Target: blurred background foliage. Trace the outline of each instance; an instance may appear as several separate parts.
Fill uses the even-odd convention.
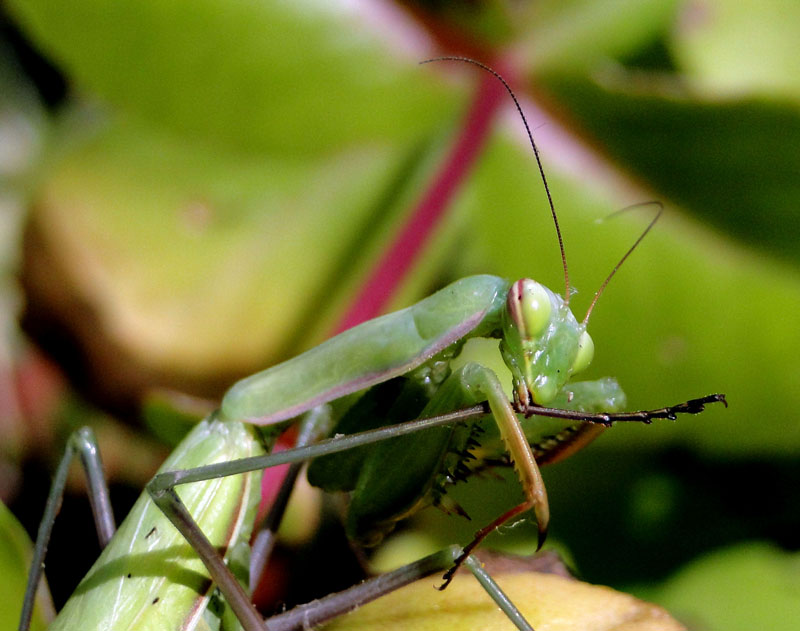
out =
[[[632,203],[658,198],[667,206],[662,220],[603,295],[590,326],[598,351],[589,377],[613,375],[624,385],[633,409],[658,407],[712,392],[727,392],[731,407],[648,427],[616,427],[585,452],[545,472],[553,514],[552,538],[586,580],[620,587],[663,604],[695,629],[795,628],[800,600],[800,480],[799,365],[800,109],[800,6],[792,0],[619,0],[426,2],[185,0],[128,2],[5,0],[0,25],[0,316],[0,442],[2,498],[33,534],[54,460],[69,429],[89,421],[98,427],[121,516],[182,428],[148,402],[164,389],[213,401],[236,378],[296,354],[330,334],[441,168],[481,79],[475,69],[453,63],[417,67],[417,61],[442,54],[466,54],[501,68],[521,96],[541,151],[565,238],[577,313],[586,310],[593,292],[647,223],[646,210],[598,224],[594,221]],[[542,185],[520,124],[508,102],[480,153],[402,284],[392,290],[391,307],[406,305],[452,279],[475,272],[534,277],[557,290],[564,282]],[[482,478],[458,491],[473,523],[425,511],[411,524],[439,543],[468,540],[475,525],[495,516],[516,497],[517,486]],[[47,574],[59,605],[97,554],[87,526],[67,525],[89,508],[70,497],[57,525]],[[525,527],[495,538],[495,544],[525,545]],[[491,361],[478,344],[468,352]]]

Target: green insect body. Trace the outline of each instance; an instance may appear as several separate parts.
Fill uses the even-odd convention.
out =
[[[579,422],[549,430],[547,406],[584,413],[613,413],[625,406],[625,397],[615,379],[571,383],[574,374],[590,365],[594,348],[584,323],[578,322],[562,298],[531,279],[510,282],[494,276],[474,276],[457,281],[411,307],[359,325],[293,359],[238,382],[226,393],[220,409],[188,435],[148,486],[149,497],[142,497],[50,628],[58,629],[192,629],[220,612],[205,613],[212,589],[207,554],[201,561],[184,538],[191,534],[174,529],[184,519],[162,502],[175,484],[183,485],[178,502],[209,540],[209,549],[228,551],[246,547],[257,502],[257,474],[234,475],[266,466],[259,454],[270,448],[276,434],[306,411],[323,419],[333,407],[339,416],[336,437],[418,418],[437,417],[487,401],[493,421],[439,422],[434,427],[342,451],[339,447],[319,451],[309,470],[310,481],[328,490],[350,491],[347,534],[365,545],[375,544],[403,518],[430,504],[442,503],[449,484],[470,474],[475,467],[513,463],[524,490],[525,501],[482,530],[457,560],[459,564],[483,537],[509,518],[533,508],[542,541],[549,519],[547,496],[537,465],[560,460],[595,438],[614,419],[602,417],[595,423]],[[494,372],[472,361],[452,371],[450,363],[469,337],[495,338],[512,375],[513,402],[509,400]],[[243,590],[220,586],[235,615],[248,631],[262,627]],[[723,399],[717,394],[660,411],[632,413],[639,420],[702,410],[702,403]],[[223,581],[219,565],[213,579]],[[173,480],[161,485],[163,476]]]
[[[529,436],[520,432],[519,423],[492,370],[470,363],[452,373],[448,364],[469,337],[499,337],[500,351],[513,376],[513,389],[518,406],[548,405],[561,395],[566,409],[574,409],[563,392],[572,375],[588,366],[594,348],[583,324],[578,322],[562,298],[537,282],[525,279],[512,283],[499,277],[484,275],[461,279],[409,308],[364,323],[291,360],[240,381],[224,396],[222,416],[262,424],[276,423],[321,404],[379,384],[387,384],[366,395],[344,415],[336,432],[346,434],[412,418],[433,416],[489,400],[505,447],[516,466],[542,531],[547,527],[547,501],[530,444],[542,438],[529,423]],[[376,545],[396,522],[428,504],[440,502],[448,482],[466,476],[470,449],[476,445],[474,425],[434,428],[356,451],[319,458],[309,469],[311,482],[328,490],[352,491],[347,522],[347,535],[365,545]],[[601,382],[616,395],[592,391],[602,403],[622,401],[616,381]],[[598,409],[586,390],[577,404],[587,409]],[[280,392],[286,406],[276,406],[274,392]],[[617,411],[616,404],[603,411]],[[361,369],[347,374],[356,365]]]
[[[514,392],[530,391],[529,402],[544,405],[555,399],[573,409],[615,409],[620,396],[613,380],[564,387],[579,361],[584,330],[558,296],[529,279],[512,283],[494,276],[473,276],[458,281],[407,309],[364,323],[295,358],[236,383],[225,396],[219,413],[193,430],[161,468],[165,472],[263,454],[263,432],[273,434],[306,410],[363,391],[343,410],[336,433],[351,433],[413,418],[437,415],[490,399],[510,411],[510,404],[490,371],[472,362],[452,372],[449,365],[469,337],[496,337],[514,375]],[[211,583],[203,564],[149,497],[142,497],[56,619],[51,629],[196,628],[210,597]],[[435,428],[316,459],[308,476],[325,489],[353,491],[347,524],[349,535],[365,544],[376,544],[399,520],[432,503],[440,502],[450,481],[466,474],[465,453],[479,445],[476,423]],[[258,475],[231,476],[183,486],[179,496],[216,548],[231,550],[244,541],[251,531]],[[510,451],[507,461],[522,459],[502,423],[481,424],[492,447],[488,461]],[[555,437],[552,445],[543,444],[534,419],[528,419],[525,440],[542,457],[569,441]],[[269,425],[258,432],[240,421]],[[513,410],[503,422],[520,426]],[[546,359],[554,347],[561,356]],[[568,394],[577,388],[581,396]]]
[[[375,545],[401,519],[428,505],[444,502],[448,485],[469,475],[475,468],[495,464],[514,465],[526,499],[480,530],[452,565],[452,555],[436,571],[449,566],[444,585],[463,561],[477,577],[482,570],[468,555],[496,527],[532,508],[542,544],[549,520],[548,500],[538,465],[560,460],[590,442],[614,420],[645,421],[701,411],[708,402],[725,402],[724,395],[711,395],[659,410],[613,414],[625,406],[625,397],[615,379],[573,383],[570,379],[590,365],[595,348],[583,322],[576,320],[569,307],[569,280],[560,230],[528,122],[524,123],[540,168],[561,247],[566,285],[564,298],[529,278],[512,282],[490,275],[465,277],[406,309],[363,323],[294,358],[238,382],[227,392],[217,413],[193,430],[147,487],[148,496],[140,500],[61,613],[51,629],[196,629],[208,601],[212,576],[236,618],[247,631],[264,630],[264,624],[239,582],[230,575],[217,551],[234,551],[251,530],[257,475],[236,475],[284,462],[297,462],[320,455],[309,467],[309,480],[328,490],[350,492],[347,533],[362,544]],[[294,452],[292,459],[260,455],[278,432],[304,414],[304,426],[326,426],[331,414],[338,420],[334,438]],[[472,362],[452,370],[451,363],[469,337],[498,338],[499,350],[513,377],[511,402],[493,370]],[[487,575],[478,579],[519,629],[531,628]],[[289,628],[312,625],[330,615],[320,608],[303,610]],[[25,629],[40,569],[35,563],[20,627]],[[495,71],[471,59],[449,58],[477,65],[502,81],[523,114],[508,85]],[[655,219],[602,284],[595,301],[624,260],[652,226]],[[49,529],[36,542],[42,559]],[[542,417],[562,418],[555,427]]]
[[[483,335],[501,326],[498,318],[505,295],[506,281],[492,276],[473,276],[456,282],[410,307],[369,321],[350,329],[296,357],[239,381],[224,396],[221,407],[222,417],[262,425],[270,424],[295,417],[313,407],[364,389],[413,370],[453,344],[457,344],[468,335]]]
[[[50,626],[49,631],[73,631],[77,629],[159,631],[166,629],[195,629],[207,613],[207,605],[212,595],[213,587],[208,571],[187,542],[146,494],[143,493],[113,538]],[[230,558],[245,553],[260,494],[260,471],[185,486],[180,491],[181,498],[211,541]],[[213,420],[202,422],[192,430],[164,463],[159,471],[176,470],[262,454],[264,450],[261,439],[256,437],[252,427],[239,423],[223,423]]]
[[[514,376],[515,388],[523,401],[530,402],[529,391],[536,403],[544,405],[553,399],[577,368],[584,369],[591,361],[592,341],[561,298],[539,283],[525,279],[514,284],[515,296],[508,296],[513,284],[497,276],[479,275],[459,280],[408,308],[371,320],[349,330],[292,359],[239,381],[224,396],[221,408],[222,417],[262,425],[271,424],[295,417],[311,408],[410,372],[449,347],[461,344],[470,337],[503,337],[502,353]],[[584,349],[579,362],[575,362],[579,349]],[[537,318],[536,329],[530,324]]]

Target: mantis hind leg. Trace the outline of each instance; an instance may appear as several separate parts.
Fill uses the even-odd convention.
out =
[[[45,506],[45,512],[39,527],[23,603],[19,626],[19,631],[25,631],[29,628],[36,594],[44,569],[44,561],[54,522],[62,501],[69,467],[75,455],[79,456],[89,484],[89,497],[101,548],[105,547],[115,532],[116,527],[110,504],[109,494],[96,437],[90,427],[83,427],[71,434],[54,478]]]

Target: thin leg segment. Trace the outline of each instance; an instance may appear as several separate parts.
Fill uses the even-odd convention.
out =
[[[472,573],[499,607],[520,631],[534,631],[533,627],[529,624],[525,618],[490,575],[485,571],[480,562],[471,556],[467,556],[464,561],[464,564]]]
[[[475,405],[457,411],[393,425],[375,430],[366,431],[344,437],[334,437],[309,446],[261,456],[257,456],[188,469],[163,472],[156,475],[147,486],[151,492],[193,482],[208,480],[254,471],[277,465],[303,461],[325,455],[417,432],[428,428],[450,425],[462,421],[480,418],[487,414],[486,405]]]
[[[452,546],[395,570],[373,578],[345,590],[297,607],[285,613],[274,616],[265,621],[264,627],[268,631],[293,631],[299,629],[309,629],[351,611],[380,597],[415,581],[437,573],[451,566],[460,552],[458,546]],[[495,602],[520,631],[534,631],[496,582],[483,568],[480,562],[469,556],[464,563]]]
[[[293,608],[289,611],[272,617],[265,621],[265,628],[269,631],[289,631],[297,629],[309,629],[353,610],[384,595],[422,578],[441,572],[450,566],[459,552],[458,546],[454,546],[423,558],[393,571],[377,576],[345,590]]]
[[[229,604],[246,631],[263,631],[263,621],[240,584],[227,567],[223,559],[193,519],[173,489],[150,494],[153,501],[173,524],[185,537],[207,568],[214,581],[225,596]]]
[[[631,412],[605,413],[594,413],[538,406],[532,405],[518,411],[528,416],[535,415],[595,423],[606,426],[610,426],[615,422],[638,422],[648,424],[656,419],[664,419],[675,420],[678,414],[698,414],[704,411],[706,405],[719,402],[727,407],[727,402],[724,394],[711,394],[703,397],[686,401],[672,406],[651,410],[643,410]]]
[[[263,456],[257,456],[190,469],[160,473],[148,484],[147,489],[154,502],[197,552],[215,582],[236,614],[246,631],[263,631],[263,622],[239,583],[230,572],[219,553],[200,529],[173,489],[179,484],[214,479],[261,469],[279,464],[301,462],[316,456],[339,451],[432,427],[452,424],[462,418],[473,418],[485,415],[486,411],[483,406],[475,406],[469,409],[431,419],[425,419],[353,435],[346,438],[329,439],[318,444]]]
[[[273,550],[275,544],[276,534],[281,522],[297,479],[305,463],[301,461],[292,463],[282,482],[276,498],[262,523],[258,525],[253,538],[249,570],[251,591],[255,590]],[[320,406],[311,410],[303,420],[295,447],[305,447],[318,441],[322,436],[328,432],[330,423],[330,411],[328,406]]]
[[[56,515],[60,508],[70,464],[76,453],[79,455],[89,483],[89,496],[101,548],[107,545],[115,531],[115,522],[111,509],[108,489],[104,474],[98,446],[93,430],[87,426],[76,431],[69,437],[66,448],[58,467],[46,502],[45,511],[38,532],[32,562],[25,593],[19,626],[19,631],[27,631],[30,625],[35,599],[35,594],[44,570],[44,561]]]

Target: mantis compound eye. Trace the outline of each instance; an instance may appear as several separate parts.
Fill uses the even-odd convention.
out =
[[[509,308],[513,319],[518,328],[523,339],[530,339],[540,336],[546,329],[550,322],[552,307],[550,297],[546,289],[538,283],[529,279],[523,279],[514,283],[509,294]]]
[[[588,332],[584,330],[581,334],[578,343],[578,351],[572,365],[570,372],[574,374],[578,373],[586,369],[590,364],[594,355],[594,344],[592,339]]]

